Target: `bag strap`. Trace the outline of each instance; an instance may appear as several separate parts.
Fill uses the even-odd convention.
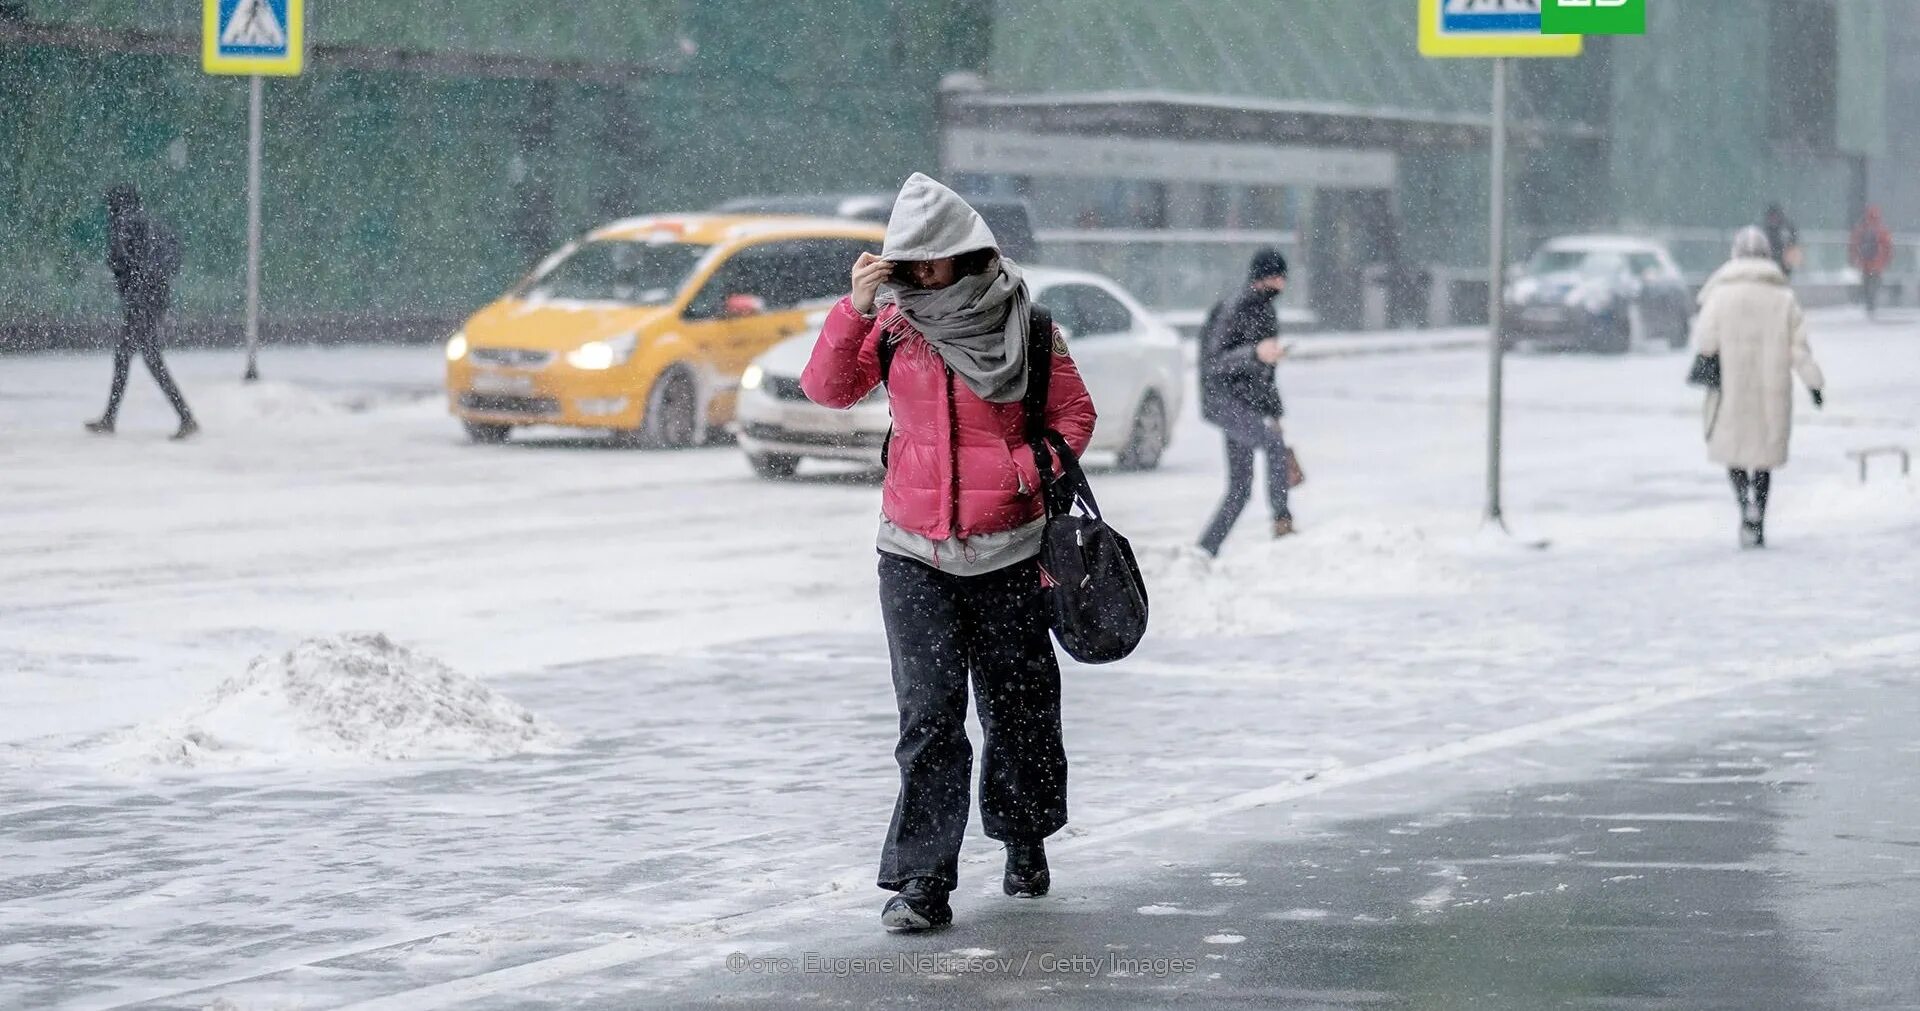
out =
[[[883,387],[888,384],[891,368],[897,347],[887,332],[879,327],[876,320],[875,328],[878,332],[878,340],[877,353],[880,381]],[[895,431],[890,415],[889,427],[882,444],[881,461],[882,470],[886,470],[890,464],[890,445]]]
[[[1026,438],[1030,444],[1038,445],[1047,433],[1046,410],[1050,389],[1054,323],[1050,310],[1036,304],[1031,308],[1029,333],[1027,344],[1027,385],[1023,400]]]
[[[1048,427],[1046,420],[1046,406],[1050,392],[1054,331],[1051,313],[1037,304],[1033,307],[1028,344],[1028,382],[1023,402],[1028,442],[1033,451],[1042,486],[1042,496],[1049,517],[1069,513],[1077,501],[1094,519],[1100,519],[1100,511],[1079,461],[1064,436]],[[1062,472],[1054,475],[1056,459]]]

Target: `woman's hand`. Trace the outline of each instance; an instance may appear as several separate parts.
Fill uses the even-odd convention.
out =
[[[1277,338],[1269,338],[1259,342],[1256,346],[1255,351],[1256,355],[1260,361],[1266,364],[1274,364],[1281,360],[1286,355],[1286,349]]]
[[[862,252],[851,271],[852,290],[850,299],[854,308],[864,315],[873,315],[876,295],[880,284],[888,278],[894,268],[894,264],[872,253]]]

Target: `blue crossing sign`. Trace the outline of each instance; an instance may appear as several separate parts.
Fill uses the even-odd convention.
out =
[[[1581,35],[1542,35],[1541,0],[1419,0],[1419,49],[1427,57],[1557,57],[1578,56],[1582,50]]]
[[[304,21],[303,0],[203,0],[203,69],[210,74],[291,76],[302,72],[304,52]]]

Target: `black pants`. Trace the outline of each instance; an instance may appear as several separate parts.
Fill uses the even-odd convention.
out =
[[[1879,290],[1881,286],[1882,277],[1878,274],[1862,274],[1862,281],[1863,294],[1866,311],[1870,316],[1876,312]]]
[[[900,771],[900,787],[882,856],[878,885],[894,891],[916,876],[935,879],[951,890],[957,883],[958,858],[969,813],[972,749],[965,730],[969,672],[984,736],[979,803],[987,836],[1002,841],[1040,840],[1065,825],[1067,766],[1061,730],[1059,669],[1043,611],[1037,562],[1031,560],[980,576],[958,577],[909,559],[882,553],[879,564],[881,604],[890,647],[900,733],[895,755]]]
[[[1212,421],[1221,428],[1225,437],[1228,482],[1226,493],[1201,540],[1201,547],[1210,554],[1217,554],[1251,497],[1253,488],[1254,457],[1257,451],[1265,452],[1268,499],[1274,520],[1289,519],[1287,448],[1272,420],[1249,411],[1221,411]]]
[[[109,399],[103,419],[111,424],[116,418],[125,393],[132,357],[137,350],[160,389],[183,424],[192,418],[181,392],[168,371],[159,348],[159,326],[164,310],[128,307],[125,312],[125,323],[114,357],[114,368]]]
[[[1770,494],[1771,472],[1764,469],[1750,472],[1738,469],[1729,469],[1729,476],[1742,511],[1743,521],[1755,523],[1763,522]],[[1749,510],[1750,502],[1752,507],[1751,514]]]

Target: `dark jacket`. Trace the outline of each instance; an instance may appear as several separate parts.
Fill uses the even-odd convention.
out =
[[[1762,226],[1771,247],[1771,255],[1776,265],[1786,274],[1790,276],[1794,268],[1788,263],[1788,250],[1799,245],[1799,237],[1797,229],[1784,214],[1770,213],[1764,217]]]
[[[1258,360],[1255,346],[1267,339],[1277,337],[1280,328],[1273,304],[1274,293],[1248,286],[1215,306],[1202,330],[1199,369],[1202,415],[1216,422],[1226,413],[1239,414],[1249,409],[1262,417],[1280,417],[1283,413],[1282,400],[1275,381],[1275,366]]]
[[[172,275],[178,268],[179,255],[176,239],[165,229],[153,221],[142,207],[135,204],[110,212],[107,259],[122,301],[130,311],[163,312],[169,304]]]

